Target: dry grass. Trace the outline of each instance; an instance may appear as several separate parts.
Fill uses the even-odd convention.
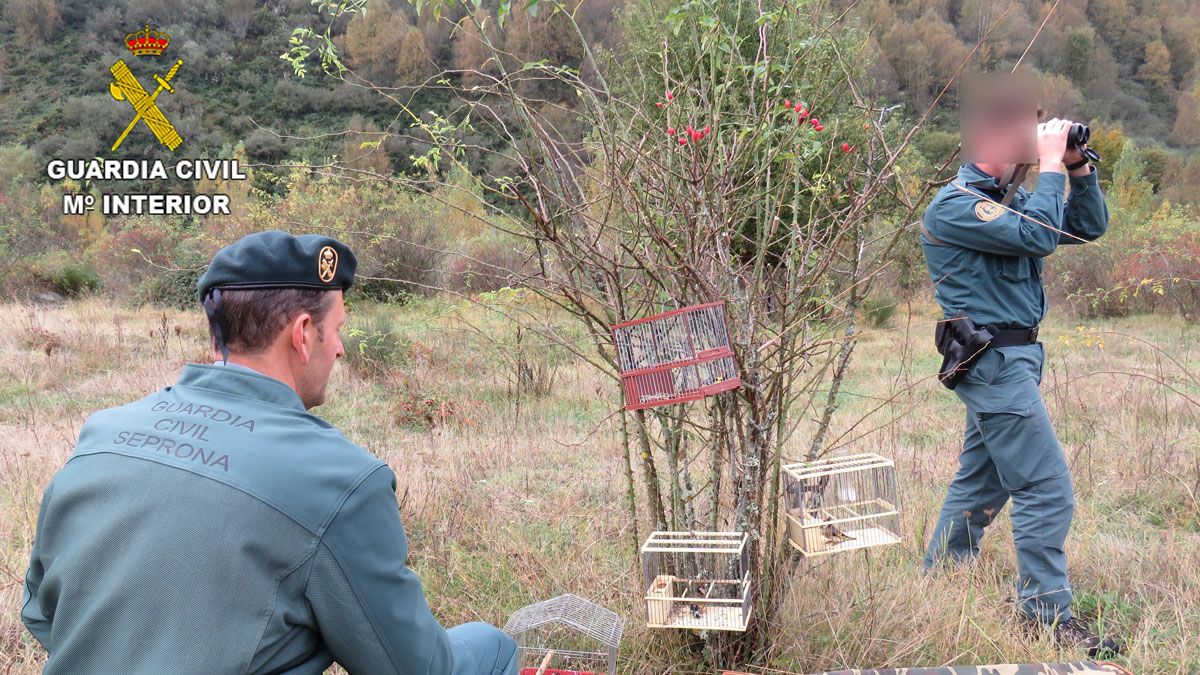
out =
[[[475,330],[466,330],[452,303],[428,301],[395,312],[395,327],[417,342],[416,357],[395,380],[362,379],[344,367],[335,371],[334,400],[318,412],[395,468],[413,557],[435,612],[446,625],[477,619],[501,624],[513,608],[566,591],[594,599],[627,616],[622,673],[704,672],[684,635],[649,631],[639,624],[638,581],[625,502],[622,454],[610,421],[617,388],[583,365],[562,368],[552,397],[512,400],[510,380]],[[1194,328],[1158,316],[1089,325],[1086,329],[1051,321],[1044,336],[1050,356],[1042,388],[1075,472],[1078,503],[1069,549],[1079,609],[1120,629],[1132,646],[1126,665],[1138,673],[1200,673],[1200,395],[1200,382],[1183,377],[1164,355],[1136,339],[1100,331],[1136,334],[1200,375]],[[860,343],[837,421],[844,451],[876,450],[895,459],[902,475],[905,543],[894,548],[797,563],[772,652],[760,666],[805,671],[851,666],[963,664],[1065,658],[1050,643],[1025,641],[1006,601],[1016,572],[1007,520],[996,523],[979,564],[931,579],[920,574],[921,550],[955,463],[963,412],[956,399],[927,377],[935,365],[929,341],[931,311],[926,307],[899,313],[890,329],[871,333]],[[60,310],[1,305],[0,365],[0,670],[17,673],[38,671],[40,651],[18,623],[21,584],[43,486],[70,453],[78,427],[90,411],[133,399],[173,381],[182,363],[204,357],[204,324],[199,312],[132,311],[89,300]],[[444,423],[418,424],[402,407],[416,396],[450,402],[454,412]],[[802,428],[793,440],[797,456],[808,443]],[[383,310],[363,307],[351,323]],[[472,315],[475,327],[489,319]]]

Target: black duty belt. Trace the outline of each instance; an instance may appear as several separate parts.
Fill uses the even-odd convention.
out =
[[[1009,328],[985,327],[994,335],[988,347],[1002,347],[1034,344],[1038,342],[1039,327],[1035,326],[1025,328]]]
[[[945,387],[954,389],[986,350],[998,347],[1019,346],[1037,343],[1038,327],[1014,328],[1002,328],[990,326],[976,326],[966,313],[960,310],[950,317],[938,322],[935,334],[935,342],[938,352],[944,357],[938,372],[938,378]]]

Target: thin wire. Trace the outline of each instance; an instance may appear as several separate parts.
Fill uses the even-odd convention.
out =
[[[1041,226],[1066,236],[1076,239],[1083,244],[1096,244],[1096,241],[1086,239],[1047,224],[1033,217],[990,199],[986,196],[970,190],[964,186],[957,183],[951,183],[955,188],[970,195],[989,202],[1003,209],[1020,217],[1025,218]]]
[[[1042,23],[1038,28],[1022,54],[1015,64],[1011,72],[1015,73],[1025,57],[1029,52],[1052,15],[1061,1],[1062,0],[1055,0]]]

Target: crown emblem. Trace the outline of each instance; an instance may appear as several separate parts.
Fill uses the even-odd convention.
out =
[[[156,30],[151,30],[147,24],[143,29],[126,35],[125,42],[129,50],[136,56],[159,55],[166,49],[170,41],[169,34]]]

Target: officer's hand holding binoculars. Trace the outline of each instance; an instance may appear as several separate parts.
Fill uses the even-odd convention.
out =
[[[1061,171],[1063,162],[1067,149],[1067,140],[1073,123],[1068,120],[1054,118],[1047,122],[1037,124],[1037,147],[1041,171]]]

